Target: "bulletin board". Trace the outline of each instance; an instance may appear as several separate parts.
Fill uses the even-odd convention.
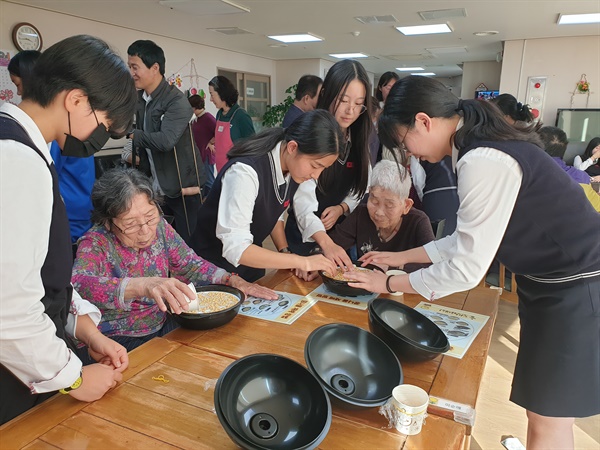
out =
[[[8,65],[12,56],[14,56],[13,51],[3,50],[0,49],[0,105],[6,102],[14,104],[20,103],[21,99],[17,94],[16,87],[12,82],[8,70]]]

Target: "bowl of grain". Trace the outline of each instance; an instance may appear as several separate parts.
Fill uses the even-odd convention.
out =
[[[339,267],[335,274],[330,274],[324,271],[320,271],[319,273],[327,289],[333,293],[343,296],[351,296],[351,297],[371,294],[371,292],[360,288],[353,288],[347,284],[353,280],[352,277],[353,271],[361,271],[372,272],[370,271],[377,270],[383,272],[379,267],[369,264],[365,267],[361,267],[361,262],[357,261],[353,261],[354,266],[354,270],[352,271],[345,271]]]
[[[179,325],[185,328],[199,330],[209,329],[219,327],[231,321],[238,313],[240,306],[245,299],[245,294],[238,289],[229,286],[221,285],[206,285],[196,288],[197,298],[190,303],[188,311],[183,312],[180,314],[172,314],[172,316]]]

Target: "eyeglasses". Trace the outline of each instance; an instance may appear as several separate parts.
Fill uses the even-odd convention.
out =
[[[360,115],[366,111],[368,107],[364,104],[352,104],[350,101],[346,100],[340,100],[340,105],[347,110],[350,109],[351,113],[355,113],[357,108],[358,108],[358,115]]]
[[[406,132],[405,132],[403,137],[399,144],[399,150],[403,151],[406,155],[406,153],[410,153],[410,150],[406,147],[405,142],[405,140],[410,129],[411,128],[407,128]]]
[[[131,235],[136,234],[140,232],[144,226],[152,227],[157,225],[160,221],[162,219],[163,215],[162,211],[159,209],[152,218],[145,222],[141,224],[136,224],[123,229],[114,223],[114,220],[110,222],[114,225],[117,230],[126,235]]]

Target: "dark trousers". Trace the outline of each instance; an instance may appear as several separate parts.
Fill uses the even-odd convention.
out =
[[[149,341],[155,337],[161,337],[178,327],[178,325],[171,316],[170,314],[167,314],[167,318],[161,329],[156,332],[149,335],[143,336],[110,336],[110,338],[117,342],[125,347],[128,352],[136,348]]]
[[[165,214],[174,216],[174,221],[173,226],[177,232],[188,245],[190,245],[190,238],[196,227],[198,211],[201,205],[201,199],[199,194],[196,195],[172,198],[164,196],[164,201],[163,210]],[[185,209],[183,202],[185,199]],[[186,218],[186,211],[187,213],[187,221]]]
[[[29,388],[24,384],[2,365],[0,365],[0,425],[5,423],[54,395],[56,392],[40,394],[31,394]]]

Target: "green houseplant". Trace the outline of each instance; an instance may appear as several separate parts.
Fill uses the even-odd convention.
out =
[[[276,105],[268,105],[266,111],[263,116],[262,122],[263,126],[267,127],[271,127],[280,126],[286,113],[293,103],[295,98],[296,88],[297,90],[297,83],[287,88],[285,92],[289,95],[280,103]]]

